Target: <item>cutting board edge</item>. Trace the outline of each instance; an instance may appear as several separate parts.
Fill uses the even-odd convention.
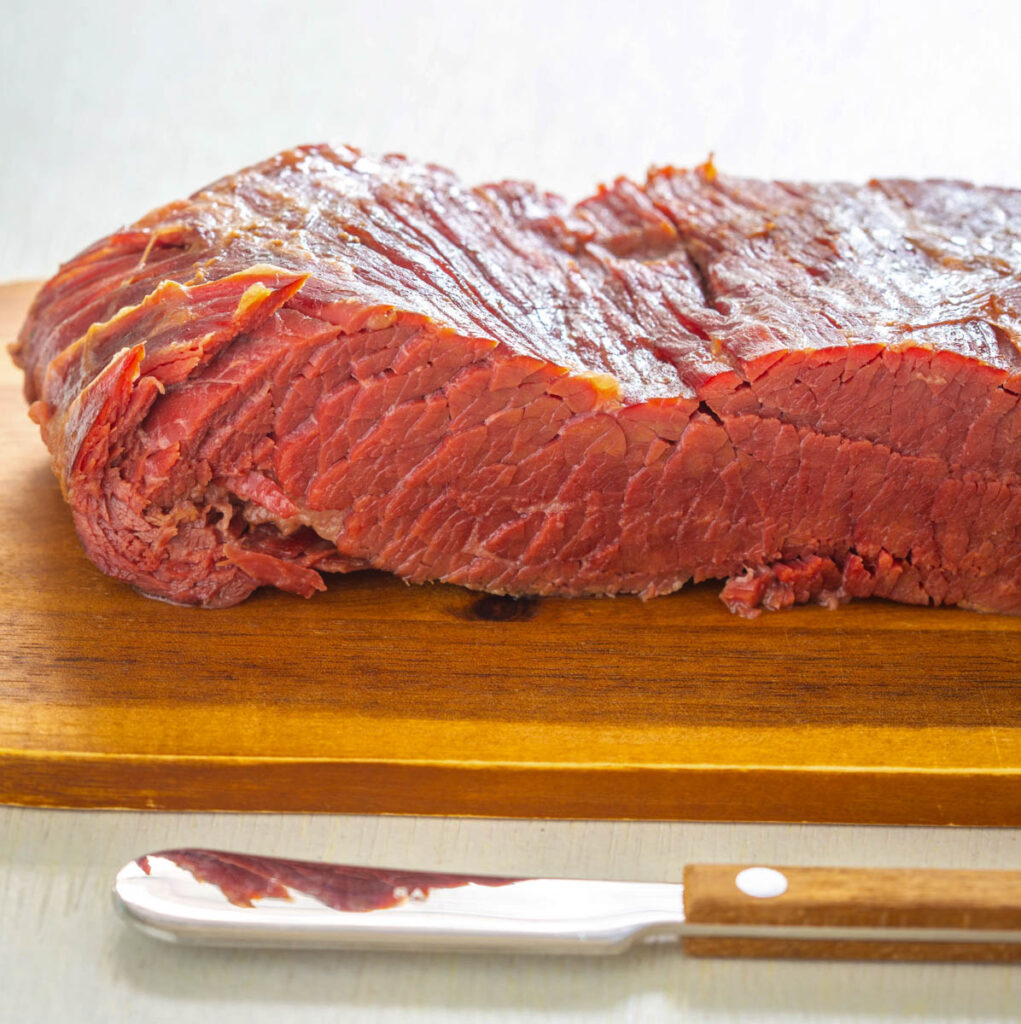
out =
[[[733,767],[673,767],[666,769],[620,766],[524,766],[317,760],[316,775],[309,776],[307,759],[87,757],[19,756],[0,751],[0,803],[30,807],[175,811],[426,815],[456,817],[707,821],[995,827],[1021,827],[1021,769],[999,771],[861,770],[806,768],[772,769],[770,785],[763,787],[761,773]],[[123,787],[126,769],[136,778],[130,792]]]

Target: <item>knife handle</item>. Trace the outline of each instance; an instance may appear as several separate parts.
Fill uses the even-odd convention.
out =
[[[714,933],[770,925],[770,937],[692,935],[684,939],[685,952],[692,956],[1011,962],[1021,961],[1021,871],[906,869],[793,868],[752,868],[740,865],[693,865],[684,870],[684,907],[687,924],[711,926]],[[963,931],[978,937],[983,932],[1012,933],[1013,941],[932,941],[941,930]],[[880,938],[859,938],[847,935],[848,928],[893,930]],[[798,929],[795,937],[783,937],[777,930],[788,926]],[[806,937],[806,930],[819,928],[819,937]]]

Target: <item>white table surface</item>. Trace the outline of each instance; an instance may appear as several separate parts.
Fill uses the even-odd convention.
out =
[[[639,176],[650,163],[694,164],[713,149],[723,170],[749,175],[859,179],[874,175],[947,176],[1021,185],[1019,14],[1012,3],[518,3],[504,4],[207,2],[70,4],[0,0],[0,280],[39,276],[121,222],[290,144],[327,139],[404,152],[455,167],[468,181],[525,176],[576,199],[617,172]],[[142,852],[175,845],[203,845],[294,856],[509,874],[564,874],[653,879],[675,876],[683,862],[698,859],[830,864],[1021,867],[1021,831],[665,823],[493,821],[377,817],[96,813],[0,808],[0,1021],[276,1022],[333,1020],[398,1022],[647,1021],[1003,1021],[1021,1019],[1021,969],[1007,967],[687,961],[666,947],[601,961],[529,958],[246,953],[169,948],[128,932],[110,910],[108,887],[119,864]]]

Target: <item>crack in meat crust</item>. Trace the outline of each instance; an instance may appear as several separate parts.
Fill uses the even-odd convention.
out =
[[[13,352],[85,548],[103,570],[154,597],[215,607],[238,603],[263,584],[309,596],[324,585],[319,572],[376,567],[415,582],[442,580],[501,594],[666,594],[695,579],[726,578],[723,600],[742,615],[813,599],[829,606],[863,596],[1021,612],[1021,407],[1021,192],[944,182],[872,182],[865,186],[765,183],[726,178],[712,168],[652,170],[644,186],[622,179],[576,206],[515,181],[469,189],[442,168],[315,145],[289,151],[154,212],[68,262],[39,294]]]

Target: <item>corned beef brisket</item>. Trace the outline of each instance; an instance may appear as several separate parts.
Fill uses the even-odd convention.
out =
[[[711,167],[653,170],[644,185],[621,179],[575,207],[522,182],[467,188],[443,168],[320,145],[288,151],[152,213],[73,258],[40,292],[13,352],[84,546],[100,569],[155,597],[213,607],[233,605],[264,584],[308,596],[324,586],[320,573],[374,567],[414,582],[439,580],[510,595],[666,594],[691,581],[722,577],[724,601],[738,612],[875,595],[906,602],[1021,613],[1021,192],[952,182],[873,181],[864,186],[773,183],[727,178]]]

